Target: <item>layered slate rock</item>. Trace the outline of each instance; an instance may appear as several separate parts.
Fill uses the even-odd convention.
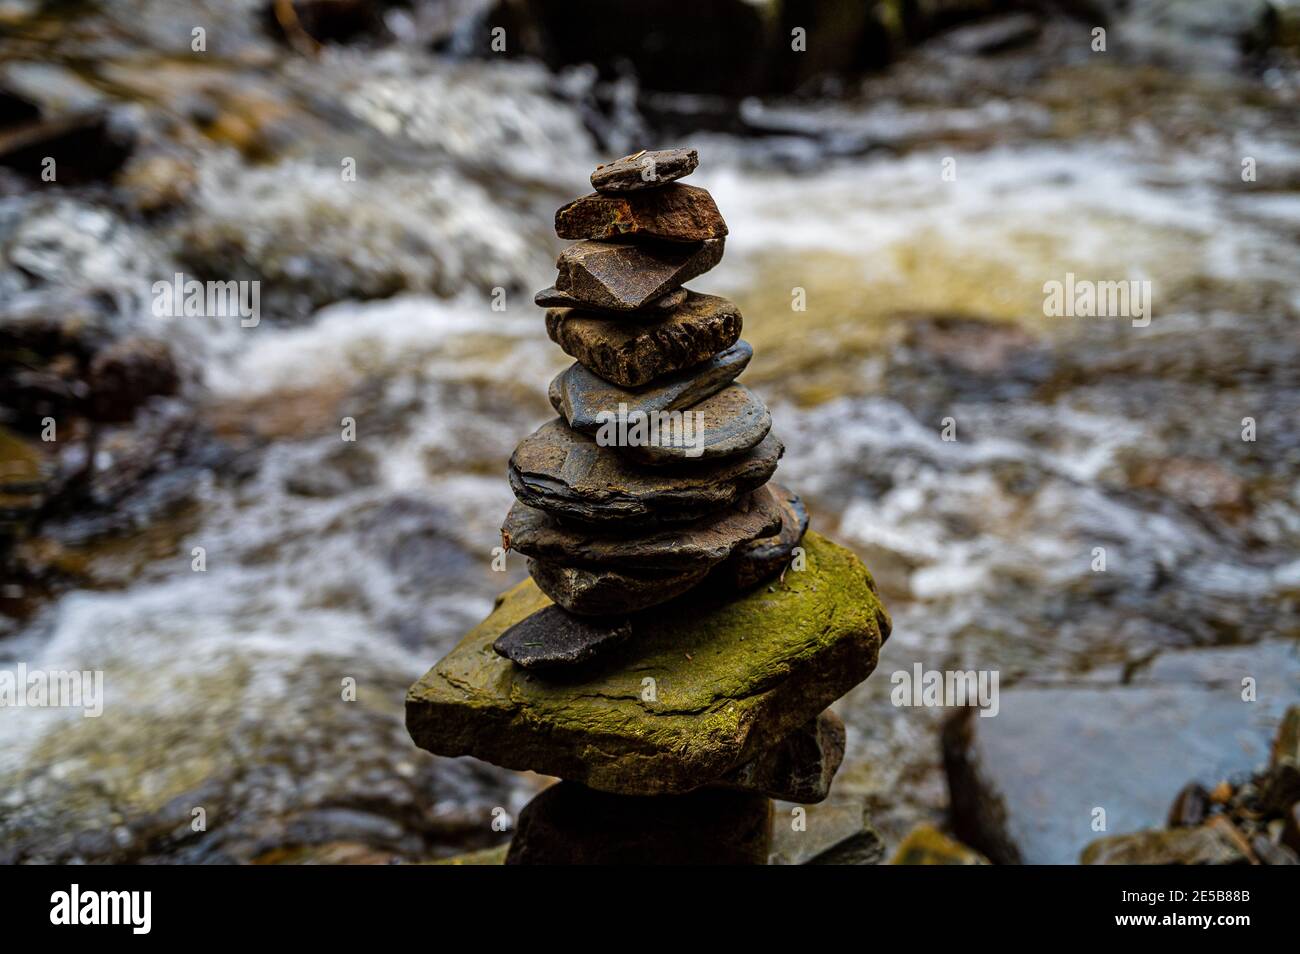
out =
[[[766,864],[770,848],[771,803],[760,795],[721,790],[710,790],[665,797],[631,797],[606,794],[566,780],[548,788],[523,808],[506,859],[506,864],[707,865]]]
[[[629,638],[632,633],[631,623],[626,619],[591,620],[572,616],[554,604],[542,609],[516,624],[501,635],[493,645],[495,651],[525,669],[560,668],[581,665]]]
[[[647,415],[674,411],[691,407],[728,386],[741,374],[752,358],[752,347],[742,340],[706,361],[687,370],[664,376],[643,387],[635,389],[620,388],[589,371],[579,363],[575,363],[552,380],[548,393],[550,403],[572,428],[594,434],[603,421],[619,414],[620,410]]]
[[[608,429],[619,440],[618,448],[633,460],[651,466],[665,466],[700,460],[706,461],[740,454],[757,445],[770,432],[772,420],[766,405],[744,385],[735,384],[675,415],[651,417],[647,415],[627,415]]]
[[[622,388],[635,388],[668,374],[701,364],[736,343],[741,332],[743,320],[737,306],[724,298],[691,292],[680,306],[663,316],[634,322],[607,321],[577,309],[549,309],[546,316],[547,333],[564,351],[598,376]]]
[[[621,193],[656,188],[686,177],[698,167],[698,155],[695,149],[674,149],[650,151],[645,150],[597,167],[590,177],[592,187],[601,193]]]
[[[634,237],[673,242],[698,242],[727,236],[727,227],[708,191],[691,186],[676,184],[661,188],[611,195],[596,193],[577,199],[555,212],[555,227],[558,237],[567,239],[607,240]]]
[[[726,776],[721,784],[743,790],[759,792],[773,798],[810,805],[823,801],[829,794],[831,782],[843,759],[846,741],[845,723],[833,712],[828,710],[815,719],[799,728],[779,744]]]
[[[770,536],[756,539],[737,548],[726,562],[716,569],[710,579],[711,583],[737,591],[748,589],[786,570],[791,564],[795,549],[806,532],[809,522],[808,512],[799,496],[781,485],[773,483],[767,486],[780,509],[781,526],[778,532]]]
[[[586,526],[561,523],[544,512],[521,503],[515,503],[502,527],[503,546],[535,559],[556,563],[633,569],[670,570],[707,569],[728,558],[741,545],[766,536],[782,525],[781,503],[767,485],[755,491],[738,504],[687,527],[660,530],[634,536],[601,532]]]
[[[509,462],[508,477],[517,499],[557,517],[585,524],[617,526],[625,530],[692,522],[737,503],[744,495],[768,482],[785,448],[772,433],[750,451],[733,457],[670,468],[645,468],[626,459],[616,448],[599,446],[593,438],[570,428],[557,418],[538,429],[519,444]]]
[[[530,558],[528,565],[530,576],[542,592],[570,613],[585,616],[599,616],[637,611],[669,601],[691,590],[707,575],[708,567],[666,571],[607,569],[560,565]]]
[[[676,288],[646,304],[634,312],[623,310],[602,310],[582,301],[567,292],[563,292],[552,286],[535,294],[534,303],[543,307],[581,308],[588,315],[593,317],[635,319],[673,311],[685,301],[688,291],[683,288]]]
[[[555,289],[593,308],[616,311],[631,311],[639,309],[716,266],[723,256],[725,239],[714,239],[696,244],[609,242],[581,241],[565,249],[558,258]]]
[[[418,745],[444,757],[470,755],[507,767],[563,777],[604,791],[646,795],[688,791],[720,779],[791,735],[870,674],[877,662],[881,639],[877,616],[885,613],[873,593],[870,574],[852,553],[810,532],[805,538],[808,566],[771,591],[760,589],[724,605],[670,604],[635,618],[636,636],[584,671],[583,678],[552,681],[522,670],[490,649],[500,634],[549,603],[530,579],[507,592],[495,611],[411,689],[407,698],[407,726]]]

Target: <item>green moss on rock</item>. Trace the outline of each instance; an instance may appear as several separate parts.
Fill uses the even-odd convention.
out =
[[[876,666],[885,616],[867,569],[852,553],[811,532],[804,539],[808,567],[721,605],[690,598],[635,616],[631,640],[593,667],[563,678],[523,671],[492,651],[492,643],[503,631],[551,602],[528,580],[505,593],[494,612],[413,687],[407,696],[407,726],[417,744],[441,756],[470,755],[509,768],[535,771],[585,783],[595,789],[628,794],[658,794],[688,791],[715,780],[775,744],[867,677]]]

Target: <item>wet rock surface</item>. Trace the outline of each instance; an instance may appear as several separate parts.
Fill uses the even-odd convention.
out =
[[[590,436],[576,432],[557,418],[520,442],[509,462],[510,485],[521,502],[560,518],[593,525],[616,524],[625,529],[689,523],[736,503],[747,493],[766,483],[774,472],[784,447],[772,433],[744,455],[675,468],[647,468],[628,461],[613,447],[600,447]]]
[[[774,799],[806,804],[820,803],[829,795],[831,783],[843,759],[846,739],[845,727],[841,719],[828,709],[811,722],[798,729],[773,748],[726,776],[721,784],[743,790],[758,792]]]
[[[610,792],[648,794],[685,791],[715,781],[776,744],[823,711],[828,703],[868,676],[875,665],[880,640],[869,573],[851,553],[809,533],[809,568],[773,592],[761,591],[718,606],[664,606],[634,619],[635,637],[578,680],[549,681],[516,668],[489,648],[502,633],[549,602],[530,581],[508,592],[495,612],[411,689],[407,702],[407,725],[419,746],[446,755],[471,755],[502,765],[555,775]]]
[[[807,510],[799,496],[779,484],[771,483],[768,487],[780,511],[781,529],[773,536],[756,539],[737,548],[728,559],[713,572],[713,580],[721,587],[742,590],[748,589],[784,571],[791,566],[794,553],[808,527],[809,519]],[[882,628],[885,635],[889,635],[890,625],[883,621]]]
[[[618,387],[576,363],[553,379],[547,394],[552,406],[575,429],[592,434],[604,420],[618,416],[622,404],[629,413],[646,415],[688,408],[723,389],[742,373],[752,357],[753,349],[746,341],[738,342],[707,361],[684,371],[662,377],[647,386],[633,390]]]
[[[543,512],[519,503],[512,507],[502,528],[503,538],[510,548],[540,560],[592,566],[660,570],[677,570],[709,568],[722,561],[747,542],[763,537],[779,527],[782,516],[779,502],[767,485],[755,491],[736,505],[693,525],[631,536],[600,533],[586,527],[561,523]]]
[[[546,789],[522,810],[505,863],[555,865],[765,865],[769,854],[771,803],[761,795],[712,790],[655,798],[611,795],[566,780]]]
[[[638,611],[667,602],[694,588],[708,573],[707,567],[669,570],[606,569],[564,565],[530,558],[527,565],[530,575],[541,591],[569,612],[585,616],[600,616]]]
[[[618,450],[636,461],[651,466],[668,466],[729,457],[744,453],[761,442],[771,430],[772,420],[766,405],[744,385],[734,384],[689,407],[679,421],[669,419],[667,426],[659,424],[652,440],[638,434],[638,428],[649,427],[648,419],[628,415],[619,419],[628,421],[627,443],[616,444]]]
[[[690,292],[685,301],[665,317],[635,322],[611,322],[592,317],[577,309],[553,309],[546,312],[547,333],[563,350],[595,374],[620,387],[633,388],[648,384],[663,376],[699,365],[735,344],[741,332],[743,318],[735,305],[725,299]]]
[[[653,151],[644,150],[597,167],[590,177],[593,188],[602,193],[620,193],[652,190],[687,176],[697,168],[699,160],[696,150],[679,148]]]
[[[633,311],[644,308],[650,303],[716,266],[721,260],[725,246],[725,239],[713,239],[696,244],[662,243],[650,244],[635,244],[624,242],[579,242],[562,252],[557,262],[558,274],[554,288],[591,308],[618,311]]]
[[[590,315],[603,317],[638,318],[671,312],[684,302],[688,293],[686,289],[680,288],[670,291],[644,305],[634,313],[616,309],[600,310],[584,302],[570,293],[561,291],[554,286],[540,291],[534,297],[535,304],[545,307],[578,308]]]
[[[597,657],[603,652],[622,643],[632,635],[632,626],[626,619],[588,620],[577,618],[566,613],[559,606],[549,606],[533,614],[504,632],[492,645],[495,651],[525,669],[558,668],[579,665]]]
[[[682,242],[697,242],[726,237],[727,227],[712,197],[706,190],[686,185],[670,185],[661,188],[618,195],[591,194],[575,200],[556,211],[555,222],[557,236],[566,239],[606,240],[628,238]]]

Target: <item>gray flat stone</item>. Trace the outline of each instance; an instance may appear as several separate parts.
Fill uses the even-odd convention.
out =
[[[552,406],[574,429],[593,434],[599,426],[602,414],[618,414],[620,404],[627,406],[628,410],[648,414],[680,410],[694,405],[731,384],[747,366],[753,354],[752,345],[738,340],[735,345],[719,353],[709,360],[686,370],[662,377],[648,385],[635,389],[622,388],[603,379],[576,362],[552,380],[548,393]]]
[[[545,669],[579,665],[597,657],[604,651],[622,643],[632,635],[632,624],[624,618],[595,620],[572,616],[553,604],[534,613],[505,631],[493,644],[494,650],[526,669]]]
[[[772,420],[766,405],[749,389],[739,384],[732,385],[675,415],[649,417],[643,414],[626,416],[626,427],[620,427],[616,421],[596,434],[597,442],[603,441],[636,461],[651,466],[663,466],[730,457],[747,451],[758,444],[771,430]],[[651,428],[651,422],[658,422],[657,430]]]
[[[665,150],[642,151],[599,166],[592,173],[590,179],[592,185],[598,192],[619,193],[657,188],[687,176],[698,167],[698,152],[693,149],[674,148]]]
[[[586,524],[617,525],[622,530],[689,523],[733,505],[770,479],[785,448],[771,432],[755,447],[742,455],[669,468],[648,468],[628,460],[615,449],[598,446],[593,438],[574,430],[557,417],[524,439],[511,457],[507,475],[517,499],[559,518]]]
[[[537,586],[544,594],[569,612],[579,615],[602,616],[631,613],[666,602],[689,591],[707,575],[708,567],[670,571],[598,569],[560,565],[529,558],[528,570]]]
[[[713,567],[749,541],[770,534],[781,525],[782,511],[771,491],[765,486],[755,491],[736,505],[691,526],[654,531],[640,536],[614,535],[571,523],[561,523],[540,510],[515,502],[502,527],[503,545],[529,557],[558,564],[635,570],[682,571]]]

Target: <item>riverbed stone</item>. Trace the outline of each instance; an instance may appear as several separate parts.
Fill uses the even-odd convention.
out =
[[[1286,641],[1267,641],[1248,646],[1164,651],[1148,664],[1128,673],[1118,667],[1100,667],[1073,684],[1003,688],[996,718],[980,718],[969,708],[949,721],[943,732],[944,761],[949,783],[955,833],[996,863],[1073,864],[1097,834],[1092,828],[1094,808],[1105,808],[1108,833],[1115,835],[1164,826],[1170,805],[1191,776],[1210,786],[1236,774],[1256,770],[1267,761],[1273,729],[1300,682],[1300,659]],[[1248,705],[1241,702],[1242,679],[1254,678],[1259,700]]]
[[[674,184],[660,188],[613,195],[594,193],[574,200],[555,212],[556,235],[564,239],[609,240],[624,238],[647,239],[677,242],[698,242],[727,236],[727,227],[712,197],[706,190],[688,185]]]
[[[558,776],[605,791],[645,795],[688,791],[717,780],[776,745],[867,677],[876,666],[881,640],[870,573],[852,553],[811,532],[805,539],[809,567],[772,592],[762,588],[722,605],[704,605],[694,601],[668,604],[634,619],[635,637],[583,670],[581,677],[555,680],[517,668],[490,648],[501,633],[550,603],[531,579],[505,593],[494,612],[409,690],[406,724],[417,744],[441,756],[469,755],[510,768]]]
[[[580,241],[564,250],[557,260],[556,289],[593,308],[616,311],[635,311],[715,267],[723,256],[726,240],[720,238],[692,244],[659,242],[652,243]]]
[[[727,775],[719,785],[761,793],[775,799],[804,804],[813,804],[823,801],[829,794],[831,782],[841,763],[845,752],[846,732],[843,721],[830,709],[794,731],[777,745]]]
[[[590,317],[610,319],[617,318],[629,320],[660,316],[674,310],[685,301],[689,290],[682,288],[676,288],[649,302],[636,311],[616,310],[602,310],[585,303],[567,292],[563,292],[552,286],[536,293],[533,303],[542,307],[580,308]]]
[[[666,602],[691,590],[707,575],[708,567],[671,570],[639,570],[567,566],[529,558],[527,566],[532,579],[544,593],[570,613],[583,616],[598,616],[639,611]]]
[[[1217,865],[1246,864],[1249,860],[1241,845],[1224,826],[1205,825],[1200,827],[1134,832],[1105,837],[1088,844],[1079,861],[1086,865]]]
[[[580,665],[626,640],[632,633],[631,623],[625,618],[593,619],[572,616],[556,604],[540,610],[511,627],[493,643],[494,650],[525,669],[557,668]]]
[[[809,523],[808,511],[799,496],[780,484],[771,483],[767,485],[780,510],[781,526],[778,532],[770,536],[758,538],[737,547],[728,559],[716,568],[710,579],[710,584],[722,589],[743,591],[775,576],[791,566],[795,550],[807,530]]]
[[[560,522],[542,511],[516,501],[502,526],[503,546],[539,560],[572,565],[630,569],[671,570],[707,569],[726,559],[739,546],[766,535],[781,525],[781,508],[768,485],[757,489],[734,506],[689,526],[629,536],[598,531],[586,526]]]
[[[733,457],[668,468],[647,468],[629,461],[614,448],[599,446],[593,438],[574,430],[557,417],[520,442],[510,460],[508,474],[516,499],[559,518],[585,524],[618,525],[621,530],[688,523],[733,505],[770,479],[785,448],[771,432],[752,450]]]
[[[598,166],[591,175],[590,180],[593,188],[602,193],[624,193],[657,188],[685,177],[698,168],[698,153],[695,149],[674,148],[665,150],[643,151]]]
[[[546,788],[522,809],[506,860],[507,864],[590,865],[763,865],[768,859],[771,834],[771,802],[761,795],[723,790],[707,790],[672,796],[644,797],[604,793],[567,780]]]
[[[552,380],[548,393],[551,404],[572,428],[594,434],[605,417],[619,414],[620,405],[625,405],[628,413],[650,414],[680,410],[694,405],[731,384],[743,371],[753,356],[752,346],[742,340],[702,364],[661,378],[641,388],[626,389],[608,382],[576,362]]]
[[[546,316],[547,334],[568,354],[598,376],[622,388],[637,388],[666,375],[699,365],[735,344],[739,338],[743,321],[736,305],[725,298],[691,292],[680,306],[662,317],[630,322],[602,320],[577,309],[549,309]]]

